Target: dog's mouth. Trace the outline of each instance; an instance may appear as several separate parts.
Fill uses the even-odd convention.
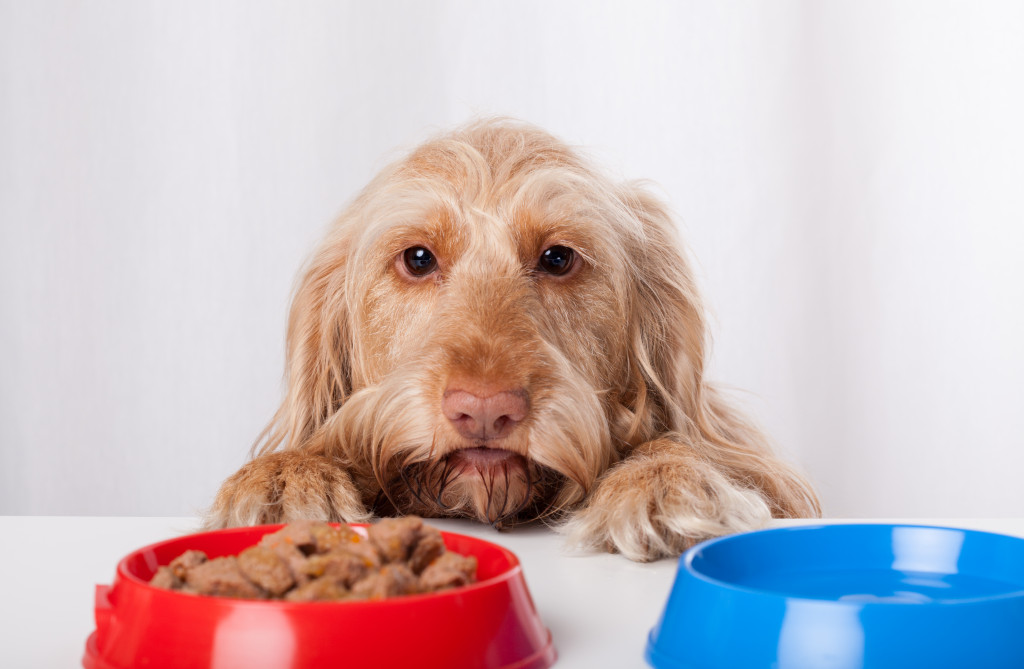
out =
[[[448,459],[452,466],[461,474],[471,474],[475,472],[483,476],[490,474],[492,470],[509,468],[525,471],[527,464],[526,460],[523,456],[508,450],[483,446],[460,449],[450,454]]]

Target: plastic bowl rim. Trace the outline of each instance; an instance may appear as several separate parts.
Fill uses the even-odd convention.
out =
[[[257,606],[271,606],[279,608],[305,608],[311,606],[359,606],[363,608],[387,607],[401,604],[427,600],[438,600],[492,587],[513,579],[522,572],[521,564],[514,553],[499,544],[468,535],[440,530],[443,536],[452,536],[479,542],[498,549],[509,559],[509,568],[490,578],[467,585],[434,592],[385,598],[378,600],[338,600],[297,602],[280,599],[255,599],[221,596],[199,595],[156,587],[129,571],[127,563],[130,558],[147,551],[153,551],[164,545],[185,539],[236,531],[240,533],[259,528],[282,528],[285,524],[281,523],[227,528],[191,533],[153,543],[133,550],[118,561],[116,572],[118,576],[135,584],[167,596],[201,598],[212,603],[229,602],[235,607],[240,603]],[[368,523],[346,523],[330,522],[335,526],[345,524],[355,528],[367,529]],[[267,534],[276,530],[269,530]]]
[[[986,596],[927,603],[900,601],[852,601],[791,595],[781,592],[739,585],[709,576],[694,568],[692,563],[698,552],[716,544],[736,540],[755,534],[777,534],[833,528],[854,527],[928,529],[952,531],[975,535],[983,535],[1024,542],[1022,538],[1007,534],[947,526],[916,524],[888,523],[816,523],[812,524],[761,529],[709,539],[688,549],[681,558],[679,570],[696,579],[717,587],[743,594],[789,601],[833,605],[861,609],[867,607],[874,608],[904,606],[925,606],[939,604],[945,606],[974,605],[1024,597],[1024,588],[1009,592]]]

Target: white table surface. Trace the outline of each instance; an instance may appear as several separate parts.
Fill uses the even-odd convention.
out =
[[[119,558],[142,546],[196,530],[196,518],[82,517],[0,517],[0,537],[6,550],[0,551],[0,570],[4,583],[0,599],[0,665],[13,669],[80,667],[85,640],[93,628],[93,595],[95,583],[110,583]],[[541,616],[552,633],[559,657],[557,669],[644,668],[643,651],[647,633],[656,621],[672,583],[677,563],[676,559],[641,565],[616,555],[575,555],[564,551],[562,539],[544,527],[526,527],[503,533],[470,521],[431,520],[440,529],[477,536],[504,545],[520,557],[531,593]],[[1010,519],[919,519],[831,520],[826,522],[900,522],[954,526],[1024,536],[1024,518]],[[805,521],[776,521],[777,525],[801,524]],[[63,560],[71,546],[72,561]]]

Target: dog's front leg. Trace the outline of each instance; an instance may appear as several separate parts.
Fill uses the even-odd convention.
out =
[[[284,522],[307,519],[337,522],[352,522],[368,520],[369,515],[353,482],[342,461],[334,457],[298,450],[285,450],[262,455],[252,460],[224,482],[216,497],[213,507],[206,516],[204,524],[207,529]]]
[[[632,560],[645,561],[678,555],[695,543],[709,537],[762,527],[771,517],[769,505],[760,491],[731,480],[713,463],[699,457],[683,443],[665,438],[643,444],[599,479],[596,487],[583,506],[560,529],[574,546],[619,552]]]

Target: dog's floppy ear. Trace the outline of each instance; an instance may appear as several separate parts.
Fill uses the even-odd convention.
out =
[[[618,420],[620,442],[632,447],[671,434],[702,457],[717,464],[732,479],[763,491],[776,517],[820,516],[820,507],[812,488],[798,472],[772,454],[768,438],[704,379],[706,328],[703,307],[673,220],[666,206],[645,190],[631,185],[621,191],[621,200],[641,222],[643,233],[630,255],[634,258],[628,358],[630,374],[621,401],[630,420]]]
[[[319,248],[303,275],[292,302],[288,327],[286,360],[287,374],[287,394],[281,406],[254,446],[254,450],[261,454],[279,448],[303,448],[329,417],[335,413],[351,392],[351,342],[350,311],[347,299],[346,270],[349,244],[343,227],[339,225]]]
[[[621,440],[633,446],[668,432],[686,432],[699,394],[699,385],[703,375],[705,325],[702,305],[689,267],[677,238],[675,226],[665,206],[652,195],[640,187],[629,185],[620,192],[620,199],[641,224],[640,233],[627,241],[630,277],[627,358],[629,372],[626,386],[620,395],[628,420],[617,421],[625,431]]]

